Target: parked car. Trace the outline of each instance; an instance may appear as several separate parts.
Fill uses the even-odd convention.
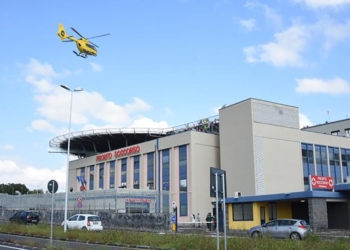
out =
[[[266,236],[276,238],[287,238],[295,240],[300,240],[305,238],[312,230],[309,225],[305,220],[295,219],[276,219],[261,225],[253,227],[249,229],[248,233],[250,237],[259,237]]]
[[[101,220],[99,216],[92,214],[78,214],[74,215],[67,220],[67,228],[72,229],[76,229],[95,230],[103,230],[103,228]],[[63,226],[64,226],[65,222],[63,220],[62,225]]]
[[[40,220],[40,218],[39,213],[35,211],[19,211],[12,215],[9,219],[10,222],[14,223],[18,223],[29,224],[27,223],[38,224]]]

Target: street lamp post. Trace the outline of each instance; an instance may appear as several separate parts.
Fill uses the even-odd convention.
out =
[[[71,129],[71,122],[72,112],[73,94],[74,92],[83,91],[83,89],[81,88],[77,88],[73,90],[72,90],[68,87],[65,85],[59,85],[63,88],[69,91],[70,91],[71,95],[70,102],[70,107],[69,126],[68,140],[67,153],[67,160],[66,179],[66,187],[65,198],[65,202],[64,225],[64,232],[68,231],[67,230],[67,219],[68,201],[68,196],[69,188],[68,190],[69,172],[69,163],[70,147]]]

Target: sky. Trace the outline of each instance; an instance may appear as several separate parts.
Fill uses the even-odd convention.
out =
[[[73,93],[71,132],[76,132],[101,128],[164,128],[181,125],[218,114],[218,109],[224,104],[229,105],[250,98],[254,98],[299,107],[300,127],[315,125],[331,121],[346,119],[349,114],[350,78],[350,0],[280,0],[258,1],[220,0],[180,0],[76,1],[13,0],[0,2],[0,27],[2,31],[0,46],[0,115],[0,184],[21,183],[31,190],[40,189],[47,190],[47,183],[54,178],[58,183],[60,192],[64,192],[67,164],[67,154],[50,153],[49,140],[68,133],[71,93],[59,86],[65,85],[72,89],[83,87],[84,91]],[[98,46],[98,56],[84,59],[75,55],[72,50],[77,51],[75,43],[63,43],[57,35],[59,22],[65,26],[67,34],[78,37],[71,27],[87,38],[107,33],[111,35],[90,39]]]

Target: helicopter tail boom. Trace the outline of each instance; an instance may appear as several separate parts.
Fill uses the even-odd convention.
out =
[[[64,39],[68,38],[68,37],[65,30],[63,25],[61,24],[57,25],[59,26],[58,32],[57,33],[61,40],[65,40]]]

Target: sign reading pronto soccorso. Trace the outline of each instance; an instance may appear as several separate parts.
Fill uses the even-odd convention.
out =
[[[327,176],[323,176],[311,175],[310,178],[312,189],[333,189],[334,187],[334,181],[332,177]]]
[[[96,160],[97,162],[102,161],[106,161],[112,159],[114,154],[114,158],[116,158],[130,155],[134,154],[139,153],[141,149],[140,146],[136,145],[137,146],[133,146],[126,148],[117,150],[112,153],[113,152],[110,152],[102,154],[96,156]]]

